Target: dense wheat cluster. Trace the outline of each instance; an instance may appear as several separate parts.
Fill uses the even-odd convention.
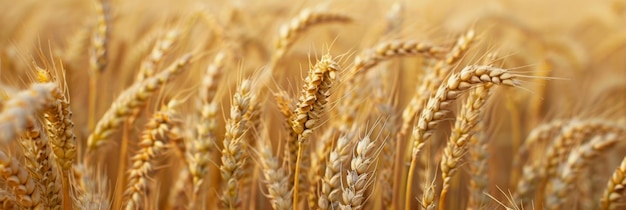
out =
[[[0,0],[0,175],[0,209],[480,209],[626,209],[626,99],[626,2],[622,0],[585,1],[581,0],[531,1],[480,0],[476,1],[343,0],[339,1],[166,0],[144,1],[99,0],[14,1]]]

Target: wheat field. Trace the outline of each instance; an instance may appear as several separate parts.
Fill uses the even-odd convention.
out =
[[[626,99],[626,2],[622,0],[541,0],[411,1],[405,0],[267,1],[165,0],[143,1],[98,0],[16,1],[0,0],[0,189],[0,209],[422,209],[626,209],[626,143]]]

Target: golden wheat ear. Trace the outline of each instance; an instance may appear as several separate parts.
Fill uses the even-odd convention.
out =
[[[128,171],[128,185],[125,192],[124,209],[131,210],[137,209],[142,207],[147,196],[146,193],[148,189],[149,177],[150,172],[154,170],[153,162],[156,157],[165,152],[167,148],[168,143],[179,141],[183,138],[182,133],[181,122],[174,109],[176,102],[172,101],[168,105],[163,107],[156,113],[150,119],[146,124],[139,145],[140,149],[131,159],[132,163]]]
[[[340,136],[337,142],[333,149],[329,155],[328,159],[322,180],[322,185],[318,201],[318,207],[321,209],[338,209],[341,199],[342,194],[341,175],[341,171],[343,163],[350,159],[350,146],[353,136]]]
[[[479,86],[471,90],[470,91],[469,95],[458,114],[450,137],[444,149],[442,159],[440,164],[442,175],[443,185],[439,200],[439,209],[445,209],[444,207],[446,196],[451,184],[452,179],[456,173],[461,161],[461,159],[466,152],[468,147],[468,144],[473,135],[474,128],[480,120],[480,116],[482,112],[490,91],[491,85],[487,84],[488,85]]]
[[[26,166],[28,169],[30,174],[38,185],[43,198],[43,205],[45,208],[56,209],[62,208],[62,203],[63,195],[61,191],[62,188],[59,171],[53,163],[50,148],[48,144],[48,138],[37,123],[30,123],[20,142],[22,146],[23,153],[26,157]]]
[[[264,177],[263,180],[265,183],[268,190],[266,197],[268,197],[272,206],[275,210],[288,210],[292,209],[292,189],[288,186],[291,186],[287,169],[281,165],[279,160],[272,151],[271,144],[266,142],[258,144],[262,169]]]
[[[331,88],[336,80],[339,69],[339,65],[333,59],[331,55],[325,54],[309,71],[309,73],[305,80],[300,97],[292,116],[290,120],[293,134],[289,137],[297,137],[297,139],[290,139],[288,143],[291,151],[297,146],[296,163],[291,163],[294,174],[294,201],[293,205],[295,208],[298,204],[298,191],[307,189],[299,189],[300,183],[307,181],[305,176],[307,168],[301,163],[307,163],[302,161],[304,148],[308,143],[308,139],[312,134],[325,111],[327,103],[331,93]],[[308,152],[303,156],[308,159]]]
[[[375,177],[372,175],[375,174],[375,170],[372,166],[376,163],[378,156],[376,151],[375,153],[375,143],[376,139],[372,139],[369,133],[357,142],[354,148],[354,153],[350,164],[350,168],[347,172],[345,186],[342,187],[341,204],[339,205],[341,209],[361,209],[365,206],[369,196],[366,192],[371,185],[375,182]]]
[[[221,52],[216,55],[213,62],[208,66],[202,79],[199,94],[198,110],[200,118],[198,124],[194,127],[195,131],[195,137],[191,140],[188,152],[186,155],[187,162],[189,163],[189,171],[192,177],[193,192],[191,199],[190,209],[195,209],[198,198],[201,194],[203,183],[208,172],[212,156],[215,151],[215,146],[217,143],[217,133],[218,115],[219,107],[218,103],[215,99],[220,80],[224,72],[223,66],[224,66],[225,53]]]

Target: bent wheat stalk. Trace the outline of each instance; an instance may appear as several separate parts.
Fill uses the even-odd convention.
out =
[[[473,65],[466,67],[458,73],[452,75],[443,83],[439,87],[436,93],[430,97],[425,109],[422,112],[418,120],[418,124],[414,128],[411,138],[413,143],[411,159],[411,163],[409,169],[407,179],[405,206],[406,209],[410,208],[412,197],[411,193],[412,189],[413,176],[418,158],[417,155],[426,142],[432,135],[438,125],[450,110],[448,106],[463,93],[471,88],[475,87],[482,84],[490,84],[510,86],[515,87],[521,82],[517,79],[517,75],[513,74],[506,70],[489,66],[479,66]]]

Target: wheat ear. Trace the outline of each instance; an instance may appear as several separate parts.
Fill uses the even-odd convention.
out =
[[[318,201],[318,207],[321,209],[338,209],[340,199],[342,195],[341,181],[341,170],[343,163],[350,158],[349,153],[350,152],[349,145],[351,140],[351,136],[340,136],[333,150],[329,155],[328,159],[322,180],[322,185],[321,190]]]
[[[33,122],[29,125],[27,130],[23,136],[21,143],[23,150],[23,152],[27,158],[26,165],[32,178],[39,186],[40,191],[42,195],[42,200],[45,208],[50,209],[62,209],[62,203],[61,184],[59,181],[59,172],[53,164],[50,154],[52,152],[48,146],[48,140],[47,136],[43,135],[41,130],[36,123]]]
[[[622,161],[620,165],[615,171],[610,179],[607,184],[607,186],[600,200],[601,208],[602,210],[617,209],[618,205],[617,202],[623,197],[623,193],[626,185],[626,156]]]
[[[448,142],[444,150],[440,166],[441,167],[443,184],[442,190],[440,194],[439,205],[439,209],[444,209],[445,199],[450,186],[450,183],[458,168],[462,157],[467,151],[467,144],[471,139],[473,130],[479,121],[484,106],[489,95],[490,84],[479,86],[471,90],[466,101],[463,105],[458,115]]]
[[[458,38],[456,43],[450,51],[446,53],[444,58],[439,60],[437,64],[426,75],[421,81],[423,82],[416,87],[416,91],[409,104],[402,112],[402,124],[399,132],[396,138],[397,142],[403,141],[404,138],[419,111],[421,111],[426,101],[431,94],[430,92],[437,88],[437,86],[451,70],[454,65],[464,54],[474,40],[474,34],[473,30],[469,30],[466,34]],[[394,176],[397,180],[402,179],[403,169],[400,165],[395,165]],[[395,159],[396,164],[399,164],[404,156],[404,152],[397,152]],[[400,182],[394,182],[393,187],[393,191],[397,193],[400,189]],[[403,151],[400,147],[404,144],[396,144],[396,151]],[[444,53],[441,48],[435,48],[435,51],[441,51],[438,53]]]
[[[89,51],[89,69],[88,73],[89,77],[89,90],[88,125],[89,129],[93,129],[95,117],[97,98],[97,89],[98,75],[102,73],[106,68],[108,64],[107,58],[109,38],[108,36],[109,32],[108,18],[109,12],[109,4],[108,0],[98,0],[96,3],[96,16],[97,14],[95,30],[92,35],[91,44]]]
[[[308,183],[313,186],[309,187],[308,204],[310,209],[314,209],[317,208],[317,204],[319,199],[318,194],[320,190],[321,185],[319,184],[322,179],[325,166],[329,155],[332,150],[332,145],[336,142],[337,138],[337,131],[334,127],[330,127],[318,138],[319,142],[316,142],[314,153],[311,159],[310,169],[308,172]]]
[[[471,158],[469,167],[471,179],[470,178],[469,189],[470,196],[467,209],[475,210],[473,209],[483,209],[485,204],[488,202],[484,193],[487,189],[489,183],[489,179],[487,171],[489,154],[487,146],[488,143],[484,133],[482,133],[482,126],[480,122],[475,128],[478,133],[474,134],[470,140],[470,148],[468,153]]]
[[[422,82],[417,87],[415,92],[407,107],[402,111],[402,124],[399,132],[397,136],[397,141],[402,141],[405,137],[416,116],[418,116],[423,109],[428,99],[453,68],[455,63],[459,61],[461,57],[465,54],[473,42],[475,37],[473,30],[468,30],[465,34],[461,35],[457,40],[455,44],[450,51],[446,54],[444,58],[440,59],[432,66],[421,80]],[[397,179],[401,179],[401,173],[404,168],[397,165],[395,175]],[[399,164],[404,156],[403,152],[399,152],[396,155],[396,160]],[[394,191],[399,189],[399,182],[394,183]],[[419,160],[424,163],[427,157],[423,157]],[[399,144],[396,149],[398,151],[402,151]]]
[[[90,65],[92,70],[91,74],[101,73],[106,68],[107,64],[107,46],[109,41],[108,38],[109,29],[108,22],[108,2],[105,0],[100,0],[96,5],[97,20],[97,24],[94,32],[92,38],[92,45],[90,51]]]
[[[365,50],[360,55],[355,58],[353,67],[350,72],[351,75],[363,74],[367,71],[383,61],[394,57],[403,56],[415,56],[420,55],[426,57],[439,57],[444,53],[448,52],[448,49],[427,43],[418,42],[413,40],[394,40],[380,43],[373,48]]]
[[[572,151],[557,176],[552,177],[551,187],[547,193],[546,204],[546,209],[561,209],[567,198],[572,193],[568,192],[572,189],[574,182],[583,169],[587,166],[588,162],[606,150],[613,147],[617,142],[620,136],[614,133],[600,136],[594,136],[592,140],[582,145],[574,151]]]
[[[213,63],[208,66],[202,81],[200,90],[199,111],[200,119],[196,129],[196,137],[192,140],[190,148],[188,151],[187,157],[189,164],[189,170],[192,176],[192,183],[194,188],[190,208],[193,209],[198,198],[204,178],[208,172],[208,168],[211,161],[212,150],[216,144],[216,133],[218,120],[217,116],[219,105],[214,99],[216,95],[218,84],[223,72],[223,62],[225,58],[225,53],[220,53],[215,56]]]
[[[260,148],[260,155],[262,162],[262,166],[264,177],[264,181],[268,190],[267,196],[270,200],[272,207],[276,210],[288,210],[292,209],[291,203],[292,199],[292,189],[288,188],[290,187],[288,172],[285,168],[280,165],[278,158],[274,156],[271,148],[271,144],[267,143],[258,144]]]
[[[178,74],[183,71],[188,67],[191,60],[191,54],[186,54],[180,58],[177,62],[162,72],[133,85],[120,94],[120,95],[113,103],[98,122],[95,129],[89,137],[87,143],[88,151],[93,152],[102,145],[107,138],[130,116],[138,109],[147,103],[148,98],[160,87],[165,83],[173,79]]]
[[[304,180],[307,178],[300,179],[300,165],[302,162],[302,154],[308,138],[312,133],[324,111],[325,106],[330,95],[330,89],[337,77],[339,66],[333,59],[331,55],[327,54],[322,56],[318,63],[309,70],[309,74],[305,79],[300,98],[292,117],[291,122],[291,126],[298,139],[298,151],[295,165],[294,182],[294,190],[293,203],[294,209],[298,204],[298,190],[299,180]]]
[[[73,113],[70,109],[70,101],[68,97],[61,93],[57,99],[49,103],[49,107],[44,112],[44,122],[50,144],[57,163],[64,171],[69,170],[76,156],[76,138],[73,131],[74,124],[71,118]],[[54,82],[48,71],[37,67],[37,82],[41,83]]]
[[[177,102],[175,101],[169,101],[171,102],[156,113],[152,117],[147,123],[143,132],[141,141],[139,143],[140,150],[131,158],[132,162],[131,168],[128,169],[129,177],[128,182],[128,186],[125,193],[126,197],[125,200],[124,209],[133,210],[141,207],[146,196],[146,191],[148,187],[149,180],[148,176],[153,170],[153,162],[155,158],[163,153],[166,149],[168,142],[183,138],[182,137],[181,123],[173,109]]]
[[[60,91],[55,83],[37,83],[31,85],[29,89],[21,91],[14,95],[4,104],[4,108],[0,114],[0,142],[5,144],[13,140],[18,136],[23,133],[30,123],[34,121],[36,114],[44,110],[47,106],[49,104],[61,96],[61,92]]]
[[[418,158],[417,155],[426,142],[431,136],[437,126],[449,111],[449,105],[459,96],[467,90],[482,84],[490,84],[510,86],[518,86],[520,81],[516,78],[517,75],[510,73],[506,70],[489,66],[478,66],[472,65],[464,68],[458,73],[452,75],[443,83],[439,87],[434,95],[430,97],[425,109],[422,112],[418,120],[418,124],[414,127],[411,139],[413,143],[411,162],[408,173],[406,191],[405,208],[409,208],[411,200],[412,178]]]
[[[49,104],[48,108],[44,112],[43,116],[45,128],[47,132],[48,142],[57,165],[62,171],[62,181],[63,197],[67,201],[69,201],[70,193],[70,170],[77,155],[76,141],[76,137],[73,130],[74,124],[71,118],[73,113],[70,109],[70,100],[66,94],[62,94]],[[36,67],[36,79],[38,83],[52,82],[53,80],[52,76],[49,71],[38,67]],[[50,185],[45,193],[50,197],[58,191],[50,191]],[[58,88],[61,90],[64,88],[60,87]]]
[[[0,150],[0,174],[9,187],[13,195],[15,195],[16,201],[18,205],[21,209],[43,209],[42,199],[44,199],[40,193],[40,188],[28,172],[28,170],[18,162],[15,158],[11,158],[6,154]]]
[[[470,158],[469,163],[469,172],[470,177],[469,186],[469,200],[467,206],[467,210],[481,209],[488,201],[484,193],[487,191],[487,186],[489,182],[488,173],[487,175],[489,153],[488,149],[488,140],[485,134],[485,120],[479,120],[473,128],[473,134],[469,139],[469,145],[468,154]],[[497,56],[497,53],[489,53],[483,60],[483,65],[493,66]],[[483,118],[484,113],[482,113],[477,117]]]
[[[346,178],[346,186],[342,187],[342,197],[340,207],[342,209],[362,209],[365,204],[368,197],[365,192],[371,184],[375,181],[374,176],[373,177],[375,171],[370,167],[376,163],[378,155],[374,153],[375,141],[372,140],[368,134],[355,145],[354,152],[350,165],[350,170],[347,171]]]
[[[242,168],[245,162],[244,155],[244,133],[247,129],[246,128],[247,120],[245,115],[249,107],[250,100],[251,82],[248,80],[244,80],[239,86],[233,97],[230,112],[230,119],[227,120],[225,137],[223,141],[223,148],[221,152],[221,162],[220,169],[222,178],[223,186],[220,198],[221,200],[222,207],[229,209],[235,209],[240,206],[239,189],[239,182],[243,172]]]
[[[278,92],[274,93],[274,98],[276,101],[279,110],[286,120],[284,121],[284,125],[288,133],[284,156],[287,162],[287,164],[291,171],[295,171],[295,164],[297,160],[298,140],[297,133],[293,132],[291,119],[294,117],[295,104],[293,100],[289,96],[287,92],[283,90],[279,90]],[[293,180],[293,174],[290,174],[290,179]]]

